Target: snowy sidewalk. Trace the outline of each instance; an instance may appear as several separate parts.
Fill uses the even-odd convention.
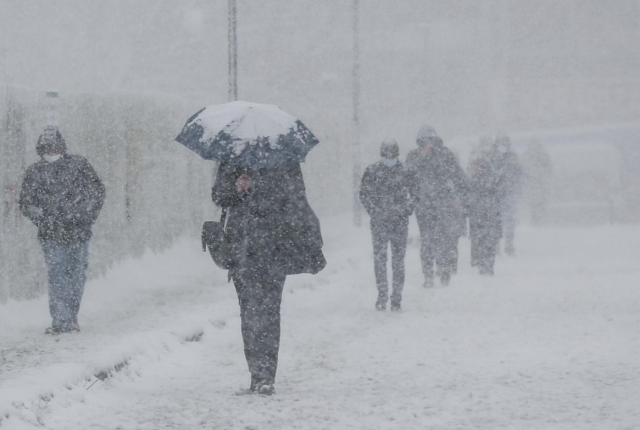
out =
[[[3,429],[232,429],[640,429],[640,360],[640,265],[637,260],[640,243],[639,227],[554,230],[520,229],[518,259],[500,258],[495,278],[482,278],[469,268],[467,240],[462,240],[460,272],[450,287],[423,291],[417,242],[412,243],[407,256],[407,282],[401,315],[373,311],[375,296],[370,239],[367,229],[343,231],[344,219],[323,224],[329,265],[319,276],[290,276],[284,289],[281,356],[274,398],[234,395],[250,382],[242,350],[237,304],[233,288],[194,243],[182,243],[169,253],[116,267],[106,279],[90,283],[81,315],[82,334],[52,339],[41,334],[47,322],[46,301],[9,304],[8,311],[14,318],[5,334],[5,315],[0,316],[1,332],[0,412],[10,414],[0,425]],[[93,371],[117,365],[125,359],[127,365],[103,382],[91,377]],[[201,330],[205,333],[197,343],[184,341]]]

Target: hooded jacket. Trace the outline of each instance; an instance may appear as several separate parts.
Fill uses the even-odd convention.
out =
[[[406,163],[410,174],[411,182],[410,193],[415,203],[416,216],[429,221],[439,230],[454,236],[458,236],[464,234],[464,221],[468,201],[466,176],[452,152],[444,146],[438,137],[438,142],[428,155],[421,154],[421,149],[412,150],[408,155]]]
[[[20,211],[38,227],[38,236],[41,241],[55,241],[67,244],[71,244],[89,241],[92,236],[92,226],[97,219],[105,199],[105,188],[92,166],[84,157],[66,154],[66,146],[61,149],[65,151],[60,159],[51,163],[42,160],[30,166],[24,177],[19,201]],[[39,154],[46,150],[41,137],[37,149]]]

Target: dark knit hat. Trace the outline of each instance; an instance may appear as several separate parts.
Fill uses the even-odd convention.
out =
[[[416,142],[418,146],[422,146],[427,143],[432,143],[438,146],[442,146],[443,144],[442,140],[437,134],[434,128],[428,125],[426,125],[421,127],[418,133],[417,137]]]
[[[36,147],[36,151],[39,156],[49,153],[65,154],[67,150],[65,141],[58,129],[54,127],[46,127],[43,134],[39,138]]]
[[[391,139],[385,139],[382,143],[380,149],[380,155],[385,158],[397,158],[399,155],[399,145],[395,140]]]

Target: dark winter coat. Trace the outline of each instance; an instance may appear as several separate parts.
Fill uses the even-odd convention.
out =
[[[522,193],[523,170],[517,154],[511,151],[509,151],[504,154],[500,155],[497,161],[501,179],[503,192],[503,205],[510,206],[515,206]]]
[[[80,156],[64,154],[62,158],[52,163],[41,161],[29,166],[24,178],[19,202],[22,213],[38,227],[38,236],[41,241],[55,241],[68,244],[84,242],[90,240],[92,236],[92,226],[97,219],[105,199],[105,189],[94,169],[86,159]]]
[[[492,237],[497,241],[501,236],[502,231],[501,218],[501,213],[502,203],[506,194],[505,179],[501,171],[491,161],[484,159],[478,159],[473,162],[470,167],[469,178],[469,208],[470,230],[472,236],[476,236],[480,235]]]
[[[370,216],[372,224],[382,224],[391,226],[408,223],[408,217],[413,213],[413,206],[409,191],[409,179],[407,171],[399,161],[394,167],[388,167],[381,161],[366,168],[362,179],[360,191],[360,199],[364,207]]]
[[[280,167],[248,171],[242,168],[228,164],[221,164],[218,170],[215,184],[212,191],[213,202],[220,207],[229,208],[226,237],[229,242],[233,261],[232,276],[235,271],[247,268],[258,268],[271,273],[289,275],[303,273],[317,273],[325,267],[326,262],[322,252],[323,243],[319,221],[307,200],[304,182],[300,166],[298,163]],[[248,173],[251,178],[251,186],[247,192],[240,194],[236,191],[236,179],[244,173]]]
[[[436,230],[446,235],[459,236],[463,234],[464,226],[465,210],[467,203],[467,183],[465,174],[452,152],[446,147],[440,145],[435,147],[429,155],[422,156],[419,149],[410,152],[407,157],[407,167],[409,171],[411,183],[410,191],[415,203],[416,216],[429,219],[429,223],[434,225]]]

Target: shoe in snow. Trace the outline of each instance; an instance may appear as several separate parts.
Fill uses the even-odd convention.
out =
[[[73,322],[75,323],[71,323],[64,331],[67,333],[78,332],[80,332],[80,328],[77,322]]]
[[[273,384],[263,384],[257,388],[257,393],[260,395],[266,396],[270,396],[275,394],[275,389]]]
[[[53,327],[50,327],[45,330],[45,334],[50,335],[58,335],[65,332],[60,327],[56,326],[51,326]]]
[[[493,268],[485,267],[480,266],[480,275],[485,276],[493,276],[494,274]]]
[[[401,307],[400,303],[392,303],[390,309],[391,312],[401,312]]]
[[[386,309],[386,300],[383,300],[379,299],[376,301],[375,308],[378,311],[385,311]]]
[[[248,391],[253,392],[255,393],[260,385],[265,382],[262,379],[256,378],[255,379],[252,375],[250,387],[248,390]]]
[[[440,276],[440,281],[442,286],[445,287],[449,285],[450,284],[451,274],[448,272],[443,272]]]
[[[270,396],[275,394],[274,384],[270,380],[259,378],[252,378],[251,385],[249,391],[256,394]]]
[[[255,390],[251,390],[250,388],[246,389],[241,389],[235,392],[235,395],[238,396],[253,395],[255,394]]]

